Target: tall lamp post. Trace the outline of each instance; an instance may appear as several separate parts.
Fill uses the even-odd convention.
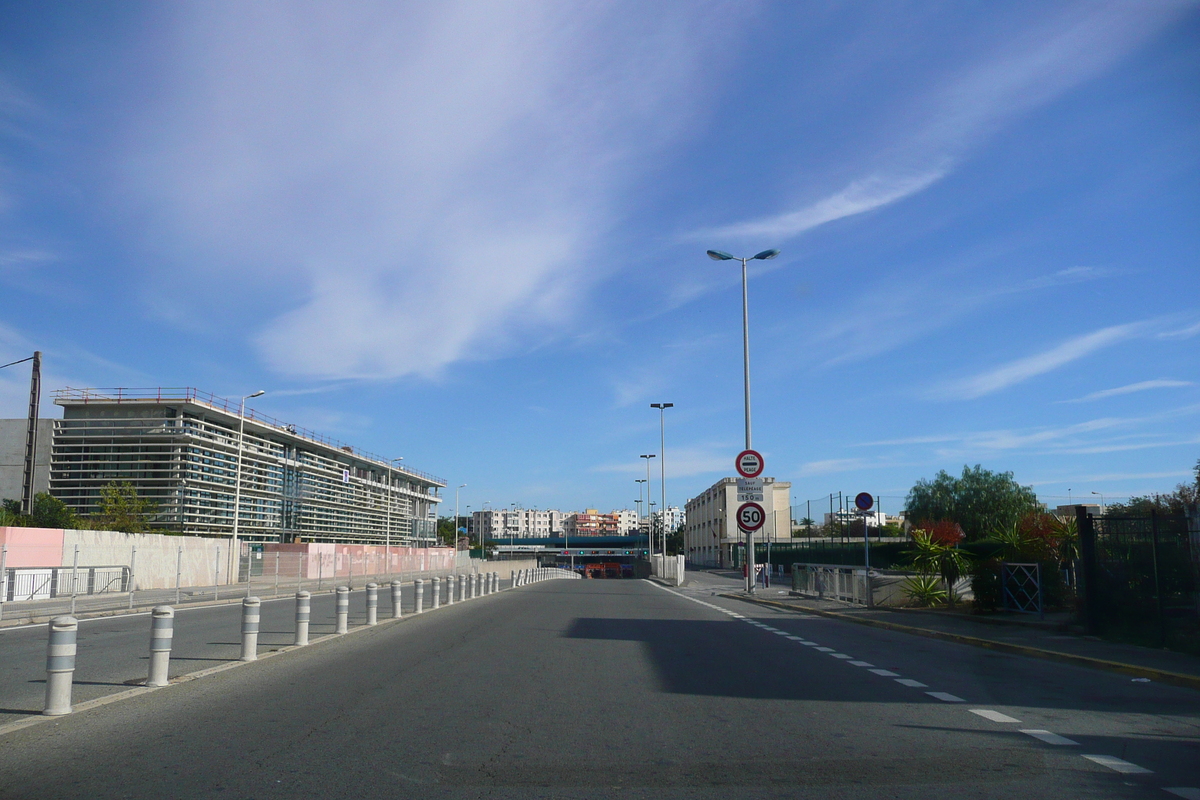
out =
[[[642,495],[643,485],[647,481],[644,479],[635,479],[635,482],[639,484],[639,497],[637,501],[637,506],[639,529],[640,531],[640,526],[642,511],[641,502],[642,504]]]
[[[752,260],[769,260],[775,258],[781,252],[775,248],[762,251],[751,257],[737,257],[723,251],[708,250],[707,254],[711,259],[720,261],[735,260],[741,261],[743,328],[744,394],[745,449],[751,449],[751,409],[748,322],[748,306],[747,261]],[[746,531],[746,562],[747,566],[746,587],[748,592],[755,593],[755,571],[753,541],[753,532]]]
[[[387,560],[389,577],[391,573],[390,546],[391,522],[391,511],[394,498],[394,475],[393,466],[404,459],[401,457],[389,460],[388,479],[388,492],[386,506],[385,552]]]
[[[1106,506],[1103,494],[1096,491],[1092,491],[1091,494],[1098,495],[1101,501],[1101,516],[1104,516],[1106,512]]]
[[[673,407],[674,403],[651,403],[650,407],[658,409],[660,413],[660,493],[660,512],[662,516],[662,525],[660,533],[661,538],[660,542],[662,556],[666,558],[666,544],[667,534],[665,490],[665,410]]]
[[[455,516],[452,528],[452,532],[454,544],[454,556],[453,575],[457,581],[457,565],[458,543],[458,528],[460,517],[459,494],[461,488],[465,488],[467,484],[463,484],[456,487],[455,498],[456,502],[455,507]]]
[[[230,561],[228,573],[228,580],[231,584],[237,582],[237,575],[240,558],[238,547],[242,462],[243,458],[245,410],[245,400],[265,395],[265,390],[259,390],[241,398],[239,409],[239,419],[237,457],[235,472],[235,491],[230,552]]]
[[[647,526],[648,548],[648,558],[652,557],[653,553],[653,523],[652,514],[649,507],[653,505],[650,501],[651,492],[650,473],[650,459],[655,458],[655,454],[643,454],[639,457],[646,459],[647,477],[646,481],[647,497]]]

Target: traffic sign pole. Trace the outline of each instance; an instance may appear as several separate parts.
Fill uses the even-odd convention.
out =
[[[745,534],[746,591],[752,595],[755,590],[755,570],[754,531],[761,527],[765,514],[761,506],[754,502],[748,502],[738,508],[738,526]],[[749,421],[748,373],[747,373],[747,426],[746,449],[740,452],[735,460],[735,467],[739,475],[747,479],[755,479],[763,473],[765,462],[761,454],[750,448]],[[759,522],[751,527],[743,524],[741,511],[750,507],[758,508]]]
[[[868,492],[861,492],[855,498],[855,503],[864,524],[864,547],[865,577],[867,606],[873,606],[873,596],[870,571],[870,564],[868,514],[874,505],[874,498]]]

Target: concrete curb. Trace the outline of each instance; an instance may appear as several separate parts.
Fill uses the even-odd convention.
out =
[[[173,677],[167,686],[159,687],[138,686],[88,701],[72,704],[72,714],[65,716],[47,716],[34,712],[27,718],[0,725],[0,737],[19,730],[46,722],[68,719],[82,712],[151,692],[165,690],[177,685],[236,668],[258,663],[275,656],[299,650],[306,650],[322,643],[343,638],[360,631],[377,631],[396,624],[410,621],[435,611],[427,608],[422,615],[411,613],[398,619],[392,618],[380,619],[377,625],[361,625],[351,628],[345,633],[333,633],[312,640],[305,646],[287,645],[258,655],[255,661],[232,660],[215,666]],[[454,606],[442,606],[439,610],[461,605],[455,602]]]
[[[997,651],[1049,660],[1145,678],[1169,685],[1200,690],[1200,677],[1146,667],[1005,642],[1000,642],[971,636],[940,631],[873,619],[860,618],[845,614],[821,609],[799,608],[775,601],[765,600],[730,594],[720,594],[722,598],[733,599],[795,613],[812,614],[862,625],[960,643]]]

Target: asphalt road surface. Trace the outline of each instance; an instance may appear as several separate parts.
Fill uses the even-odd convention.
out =
[[[0,798],[47,798],[553,797],[850,798],[1200,798],[1200,693],[1111,674],[769,609],[714,596],[733,584],[700,575],[689,588],[672,591],[645,581],[546,581],[357,633],[0,736]]]

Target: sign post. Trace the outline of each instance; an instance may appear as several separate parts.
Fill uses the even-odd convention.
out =
[[[871,494],[866,492],[862,492],[855,496],[855,505],[864,524],[864,552],[865,570],[866,598],[868,606],[873,606],[873,596],[870,571],[869,538],[868,515],[874,505],[874,500]]]
[[[760,477],[765,467],[765,461],[760,453],[747,447],[735,458],[735,467],[741,478],[737,480],[737,500],[740,504],[736,513],[739,529],[745,534],[746,550],[746,591],[753,595],[756,585],[756,574],[754,544],[754,532],[762,528],[767,514],[761,504],[765,499],[764,480]]]

